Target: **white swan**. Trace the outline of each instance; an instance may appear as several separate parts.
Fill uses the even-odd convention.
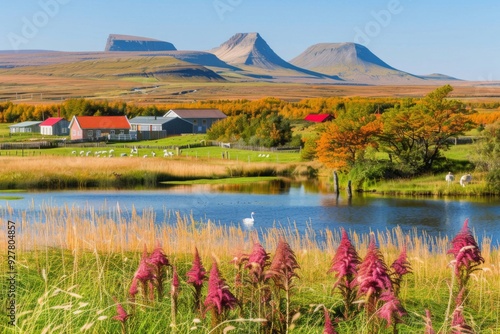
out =
[[[251,212],[251,218],[245,218],[243,219],[243,223],[247,225],[252,225],[254,222],[254,216],[253,218],[254,212]]]

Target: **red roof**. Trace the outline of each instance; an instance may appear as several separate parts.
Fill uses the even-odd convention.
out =
[[[78,123],[81,129],[130,129],[130,124],[126,116],[75,116],[74,120]]]
[[[52,126],[59,122],[60,121],[64,119],[60,117],[52,117],[47,119],[40,124],[40,126]]]
[[[333,118],[333,116],[329,114],[309,114],[309,115],[305,117],[305,120],[313,122],[319,122],[319,123],[327,121]]]

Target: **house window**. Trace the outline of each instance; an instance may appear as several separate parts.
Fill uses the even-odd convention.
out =
[[[197,119],[193,120],[193,124],[196,125],[197,124],[197,120],[195,120]]]
[[[207,122],[207,120],[206,119],[202,120],[203,127],[204,126],[206,126]]]
[[[123,135],[124,134],[124,130],[120,130],[120,135]]]
[[[110,130],[110,134],[113,135],[115,134],[115,130]]]
[[[76,136],[76,130],[72,130],[72,136]]]
[[[68,133],[68,128],[62,128],[62,129],[61,133],[65,134]]]
[[[93,130],[88,130],[87,135],[89,138],[93,137]]]

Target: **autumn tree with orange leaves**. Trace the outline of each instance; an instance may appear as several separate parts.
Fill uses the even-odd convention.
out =
[[[339,170],[347,171],[355,165],[357,161],[363,157],[365,149],[369,146],[377,146],[376,135],[380,133],[380,123],[376,115],[364,110],[354,110],[347,112],[340,112],[335,120],[325,128],[317,143],[317,158],[328,167]]]

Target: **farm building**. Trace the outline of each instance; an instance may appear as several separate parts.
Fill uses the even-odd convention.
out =
[[[11,134],[22,133],[40,133],[40,127],[41,121],[26,121],[9,126],[9,131]]]
[[[329,114],[310,114],[304,118],[307,121],[318,123],[324,123],[324,122],[333,120],[333,115]]]
[[[54,135],[61,136],[68,135],[69,131],[68,127],[70,122],[63,118],[59,117],[51,117],[44,121],[40,124],[40,131],[42,135]]]
[[[131,126],[126,116],[74,116],[69,125],[71,140],[100,140],[104,139],[117,140],[134,140],[135,136],[130,133]]]
[[[163,117],[167,118],[170,117],[177,117],[185,120],[193,124],[192,133],[206,133],[215,122],[219,120],[225,119],[227,116],[218,109],[176,109],[174,110],[169,110]]]
[[[171,135],[177,135],[185,133],[192,133],[193,129],[193,124],[185,120],[178,117],[167,117],[145,116],[139,116],[130,120],[131,127],[132,131],[136,132],[138,140],[147,140],[164,138]]]

